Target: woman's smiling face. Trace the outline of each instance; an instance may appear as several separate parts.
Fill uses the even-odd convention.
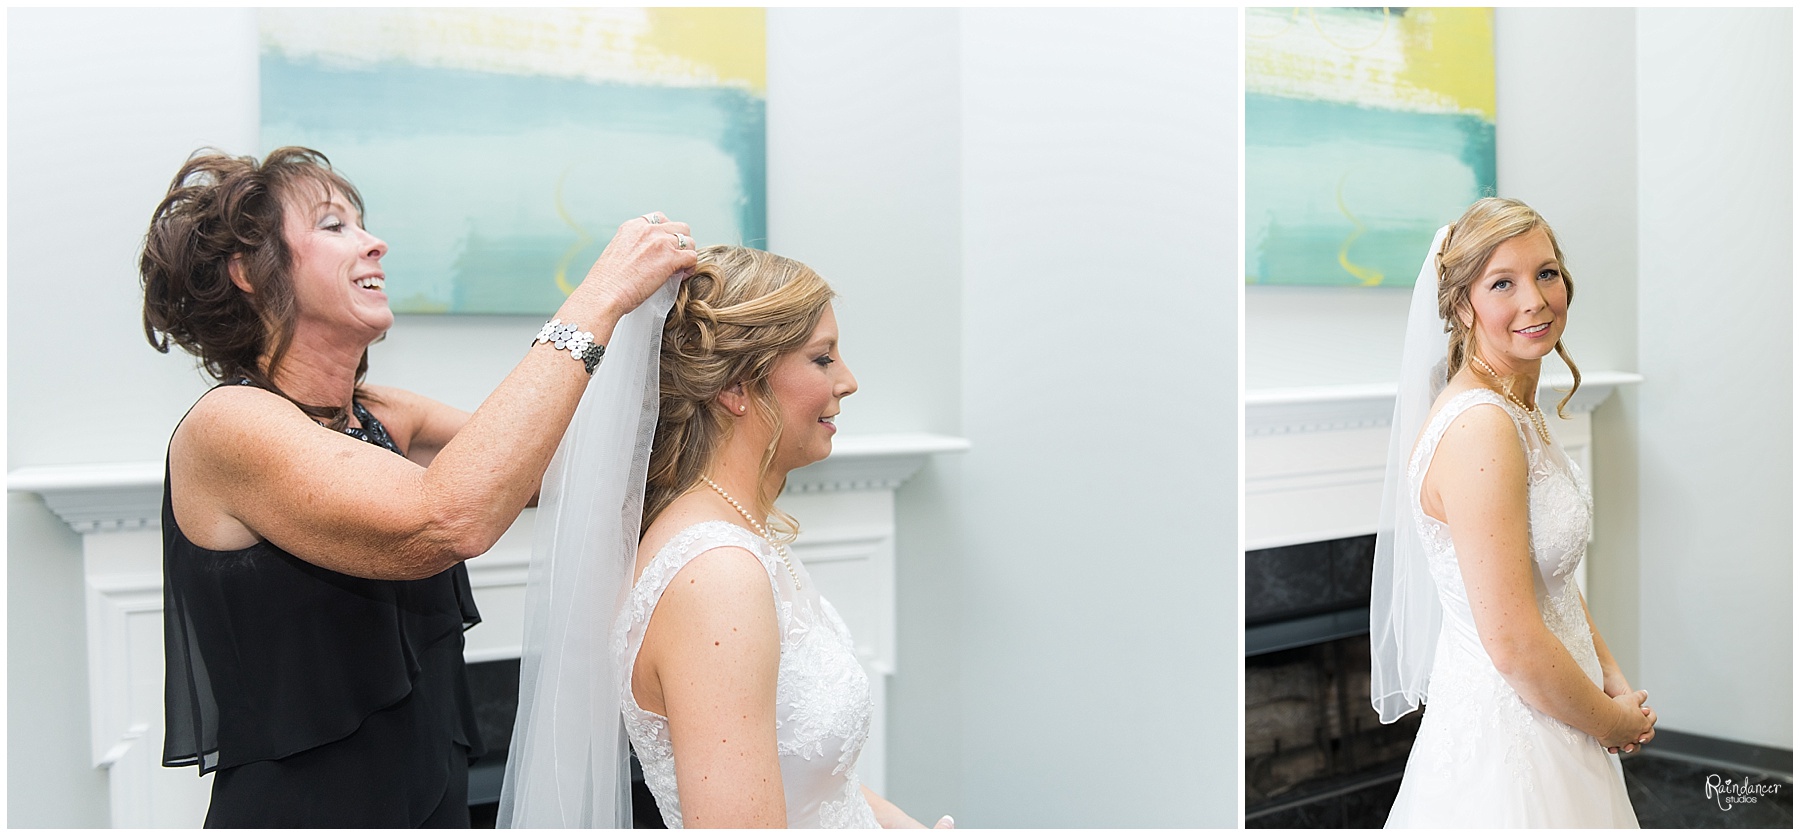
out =
[[[291,258],[291,284],[300,325],[342,330],[347,338],[372,342],[391,327],[395,320],[384,291],[385,277],[380,261],[387,251],[387,244],[361,227],[361,215],[336,188],[328,191],[302,186],[286,197],[283,232]]]
[[[1505,241],[1496,247],[1479,277],[1469,289],[1470,312],[1477,343],[1477,355],[1504,374],[1518,371],[1521,366],[1532,364],[1553,351],[1566,326],[1569,292],[1552,244],[1544,230],[1536,229]]]

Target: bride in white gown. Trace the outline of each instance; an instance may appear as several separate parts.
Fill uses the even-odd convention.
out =
[[[1652,740],[1656,717],[1626,680],[1592,622],[1573,574],[1584,556],[1592,513],[1587,482],[1551,434],[1536,399],[1541,360],[1555,350],[1580,378],[1561,343],[1572,290],[1553,232],[1536,212],[1518,201],[1490,198],[1476,202],[1455,224],[1440,231],[1415,289],[1383,516],[1371,613],[1372,698],[1387,723],[1429,701],[1388,827],[1486,826],[1637,827],[1617,756]]]
[[[798,525],[773,505],[790,471],[829,455],[840,401],[857,390],[839,351],[832,289],[804,264],[757,250],[717,246],[704,249],[686,282],[673,282],[644,306],[650,315],[621,325],[608,349],[594,404],[585,401],[546,479],[527,597],[535,595],[522,667],[521,702],[499,820],[510,826],[628,827],[625,744],[635,749],[663,820],[669,827],[923,827],[858,780],[858,762],[873,719],[870,687],[844,623],[788,549]],[[631,462],[623,478],[590,470]]]

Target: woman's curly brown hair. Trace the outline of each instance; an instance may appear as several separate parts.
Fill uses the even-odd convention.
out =
[[[759,250],[732,246],[712,246],[699,251],[697,267],[682,285],[664,326],[661,346],[659,415],[649,463],[643,521],[646,528],[672,501],[694,487],[711,464],[733,418],[717,397],[734,384],[742,384],[754,407],[777,430],[760,463],[758,485],[770,465],[783,426],[767,380],[779,356],[806,344],[835,294],[823,279],[803,263]],[[793,519],[775,508],[772,531],[790,540],[799,530]],[[756,506],[773,508],[774,496],[758,496]]]
[[[362,214],[361,194],[319,152],[299,146],[275,149],[260,163],[252,156],[235,157],[210,148],[198,151],[180,168],[151,219],[139,264],[144,296],[143,323],[147,340],[159,351],[167,354],[171,341],[195,357],[210,376],[220,381],[243,379],[288,398],[272,380],[292,342],[297,314],[291,282],[293,258],[283,233],[286,202],[298,189],[336,190]],[[312,406],[295,402],[304,412],[338,430],[348,423],[347,411],[341,406]],[[255,293],[246,293],[232,281],[231,266],[235,261]],[[359,386],[368,364],[366,349],[356,371],[358,399],[373,400]]]

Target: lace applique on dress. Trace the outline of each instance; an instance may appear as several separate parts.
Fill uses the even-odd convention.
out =
[[[869,733],[874,714],[869,679],[857,661],[850,633],[831,605],[818,594],[802,564],[794,562],[804,585],[797,590],[780,558],[763,538],[741,527],[721,521],[707,521],[682,530],[649,562],[633,589],[613,633],[612,648],[624,671],[631,671],[657,601],[677,573],[690,562],[710,550],[725,546],[741,547],[755,555],[768,573],[776,604],[781,653],[776,686],[776,739],[790,827],[878,827],[856,774],[856,763]],[[638,707],[627,676],[619,702],[627,733],[643,767],[645,779],[669,828],[682,825],[673,749],[666,718]]]

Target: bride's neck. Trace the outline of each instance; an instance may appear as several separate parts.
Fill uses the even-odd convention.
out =
[[[727,444],[709,465],[705,473],[716,485],[727,493],[759,521],[767,519],[773,513],[773,502],[783,483],[786,473],[776,473],[773,468],[759,479],[762,449],[734,449],[737,445]]]
[[[1478,351],[1471,356],[1468,366],[1483,384],[1511,392],[1512,396],[1531,407],[1535,407],[1542,363],[1541,358],[1527,360],[1512,358],[1496,361],[1485,356]]]

